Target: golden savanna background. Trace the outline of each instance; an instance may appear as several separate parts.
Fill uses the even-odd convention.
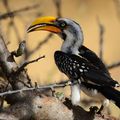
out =
[[[56,66],[54,62],[54,52],[60,49],[62,41],[56,34],[50,37],[46,43],[43,42],[49,33],[44,31],[34,32],[27,34],[26,30],[33,20],[38,17],[43,16],[57,16],[58,7],[55,3],[55,0],[9,0],[6,4],[6,0],[0,0],[0,13],[1,15],[9,11],[10,12],[18,10],[15,14],[10,17],[0,18],[0,29],[6,39],[6,43],[10,51],[16,50],[20,41],[25,40],[26,42],[28,53],[33,51],[33,54],[27,55],[25,60],[32,60],[40,56],[45,55],[46,57],[38,62],[31,64],[27,66],[28,73],[33,83],[36,82],[39,84],[46,84],[53,83],[58,81],[68,79],[64,75],[60,73]],[[100,39],[102,36],[103,42],[103,60],[106,65],[110,65],[114,63],[120,62],[120,0],[61,0],[61,3],[59,0],[60,8],[60,12],[62,17],[70,18],[74,20],[80,24],[83,30],[84,36],[84,45],[96,52],[97,55],[99,55],[100,49]],[[116,80],[120,82],[120,66],[110,69],[111,76]],[[114,116],[120,117],[120,109],[115,106],[114,104],[110,104],[110,113]],[[24,62],[25,57],[23,56],[16,58],[16,62],[20,63]],[[69,87],[64,89],[61,91],[66,91],[66,95],[69,96]],[[86,98],[90,99],[83,95],[82,94],[82,99]],[[103,31],[103,36],[100,35],[102,29]],[[40,42],[40,47],[37,48]],[[91,104],[96,106],[96,103]],[[82,106],[85,107],[84,103]],[[102,24],[102,28],[100,27]],[[41,46],[41,42],[43,43]]]

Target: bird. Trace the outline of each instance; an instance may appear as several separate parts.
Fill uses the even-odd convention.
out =
[[[118,82],[112,78],[108,70],[103,62],[97,55],[97,54],[85,46],[83,45],[84,39],[84,37],[83,32],[81,27],[78,23],[73,20],[66,18],[58,17],[58,18],[50,16],[43,16],[45,17],[40,17],[33,21],[29,28],[27,30],[28,34],[30,32],[43,30],[51,32],[57,34],[63,41],[61,46],[61,50],[57,51],[55,51],[54,56],[55,62],[59,70],[67,76],[71,82],[72,83],[73,83],[77,80],[77,84],[72,84],[71,87],[71,101],[73,105],[77,105],[80,103],[81,95],[80,97],[81,91],[82,91],[89,96],[93,97],[95,99],[99,100],[102,104],[98,112],[100,113],[109,103],[109,100],[113,101],[115,105],[119,107],[120,109],[120,92],[115,88],[120,86]]]

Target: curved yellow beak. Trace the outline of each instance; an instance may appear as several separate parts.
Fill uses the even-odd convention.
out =
[[[49,31],[55,33],[60,33],[61,31],[61,29],[55,24],[56,18],[54,17],[42,17],[38,18],[34,21],[33,22],[27,30],[27,32],[38,31],[42,30]]]

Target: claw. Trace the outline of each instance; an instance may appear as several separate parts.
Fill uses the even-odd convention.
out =
[[[96,106],[92,106],[88,109],[90,109],[90,113],[96,113],[97,112],[99,108]]]

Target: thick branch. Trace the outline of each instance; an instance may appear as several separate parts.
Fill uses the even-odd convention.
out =
[[[11,54],[8,50],[5,44],[2,36],[0,36],[0,63],[2,70],[6,76],[11,85],[13,89],[21,89],[25,87],[23,83],[19,81],[22,81],[27,84],[28,84],[29,80],[28,81],[27,76],[25,72],[24,71],[20,73],[20,74],[16,76],[13,74],[18,68],[18,67],[13,58]],[[24,96],[19,96],[19,99],[23,97]],[[14,97],[15,99],[15,96]]]

